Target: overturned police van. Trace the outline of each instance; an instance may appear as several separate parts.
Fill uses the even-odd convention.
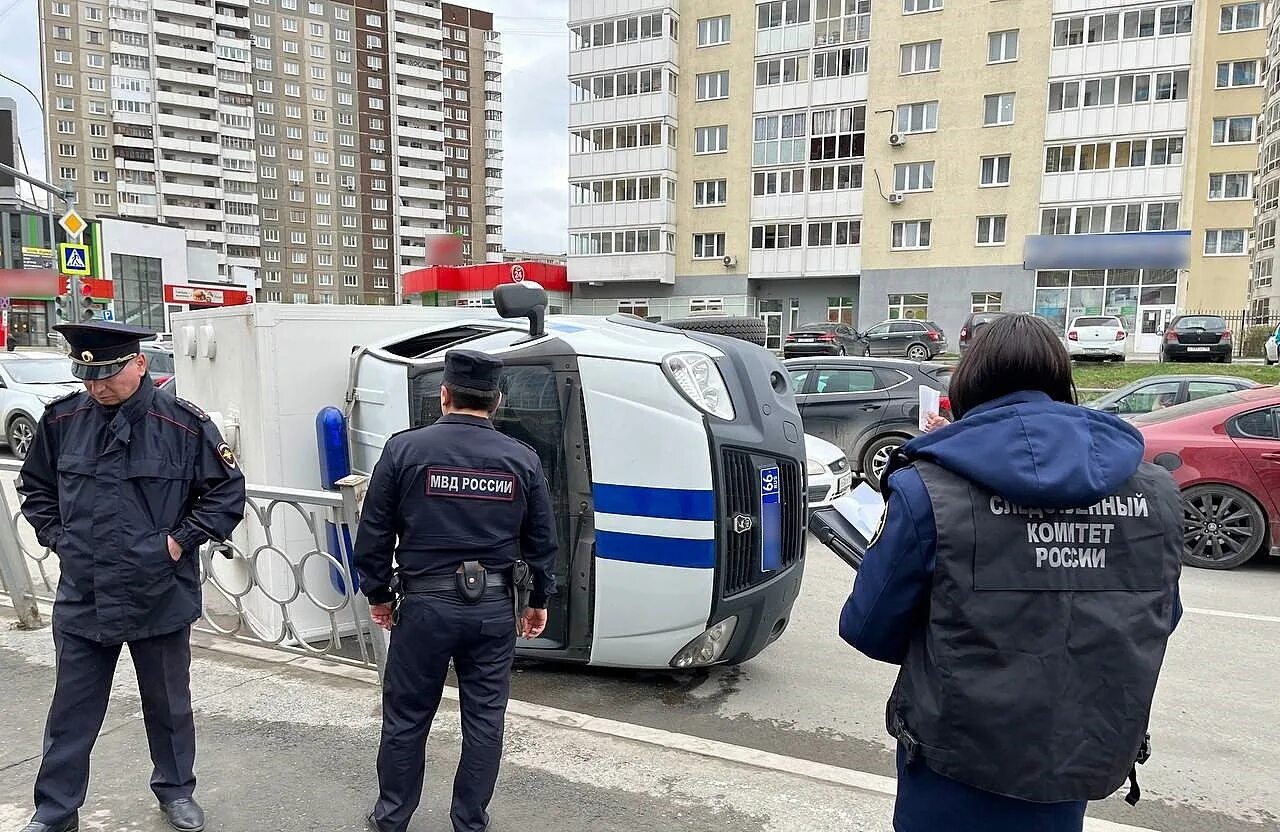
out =
[[[326,477],[317,469],[315,420],[320,411],[342,407],[351,472],[369,474],[389,436],[439,419],[444,353],[457,346],[487,352],[503,359],[503,403],[494,418],[496,428],[532,446],[542,459],[556,513],[559,539],[558,594],[551,602],[548,627],[539,639],[518,643],[519,656],[636,669],[686,668],[747,661],[779,637],[788,624],[803,572],[806,515],[805,452],[801,421],[784,367],[772,353],[739,339],[666,327],[631,317],[545,316],[546,292],[529,282],[496,289],[498,312],[412,307],[302,307],[262,304],[179,315],[178,384],[181,394],[222,418],[250,483],[313,489]],[[313,589],[295,600],[281,621],[274,604],[243,605],[255,628],[272,633],[286,626],[302,640],[326,637],[331,620]],[[257,579],[266,586],[283,567],[258,564]],[[291,575],[279,576],[286,588],[268,592],[287,598]],[[303,528],[296,546],[313,546]]]

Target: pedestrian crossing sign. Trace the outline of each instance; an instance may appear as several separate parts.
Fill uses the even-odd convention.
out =
[[[88,276],[91,272],[89,261],[88,245],[69,243],[60,243],[59,248],[59,271],[65,275]]]

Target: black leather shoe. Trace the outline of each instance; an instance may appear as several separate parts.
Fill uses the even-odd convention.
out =
[[[369,832],[384,832],[383,828],[376,822],[373,811],[366,816],[366,825]]]
[[[74,814],[60,823],[51,825],[31,820],[20,832],[78,832],[78,815]]]
[[[203,810],[193,798],[183,798],[161,805],[161,809],[166,816],[171,827],[179,832],[202,832],[205,824],[205,816]]]

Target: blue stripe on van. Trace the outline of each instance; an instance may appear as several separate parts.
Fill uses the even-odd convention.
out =
[[[595,534],[597,556],[606,559],[644,564],[692,568],[713,568],[715,561],[715,542],[711,540],[695,540],[679,538],[667,538],[597,530]]]
[[[592,489],[596,512],[625,515],[633,515],[680,520],[711,521],[715,519],[715,494],[709,490],[696,490],[657,488],[604,484],[595,484]]]

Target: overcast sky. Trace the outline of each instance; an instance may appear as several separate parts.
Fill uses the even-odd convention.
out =
[[[558,253],[565,251],[567,212],[567,123],[569,96],[567,77],[568,59],[567,3],[557,0],[477,0],[470,5],[496,12],[496,26],[503,34],[504,62],[504,166],[505,170],[504,231],[506,248]],[[40,93],[37,3],[43,0],[0,0],[0,70]],[[43,176],[42,119],[30,96],[0,78],[0,96],[16,99],[19,107],[19,133],[31,171]]]

